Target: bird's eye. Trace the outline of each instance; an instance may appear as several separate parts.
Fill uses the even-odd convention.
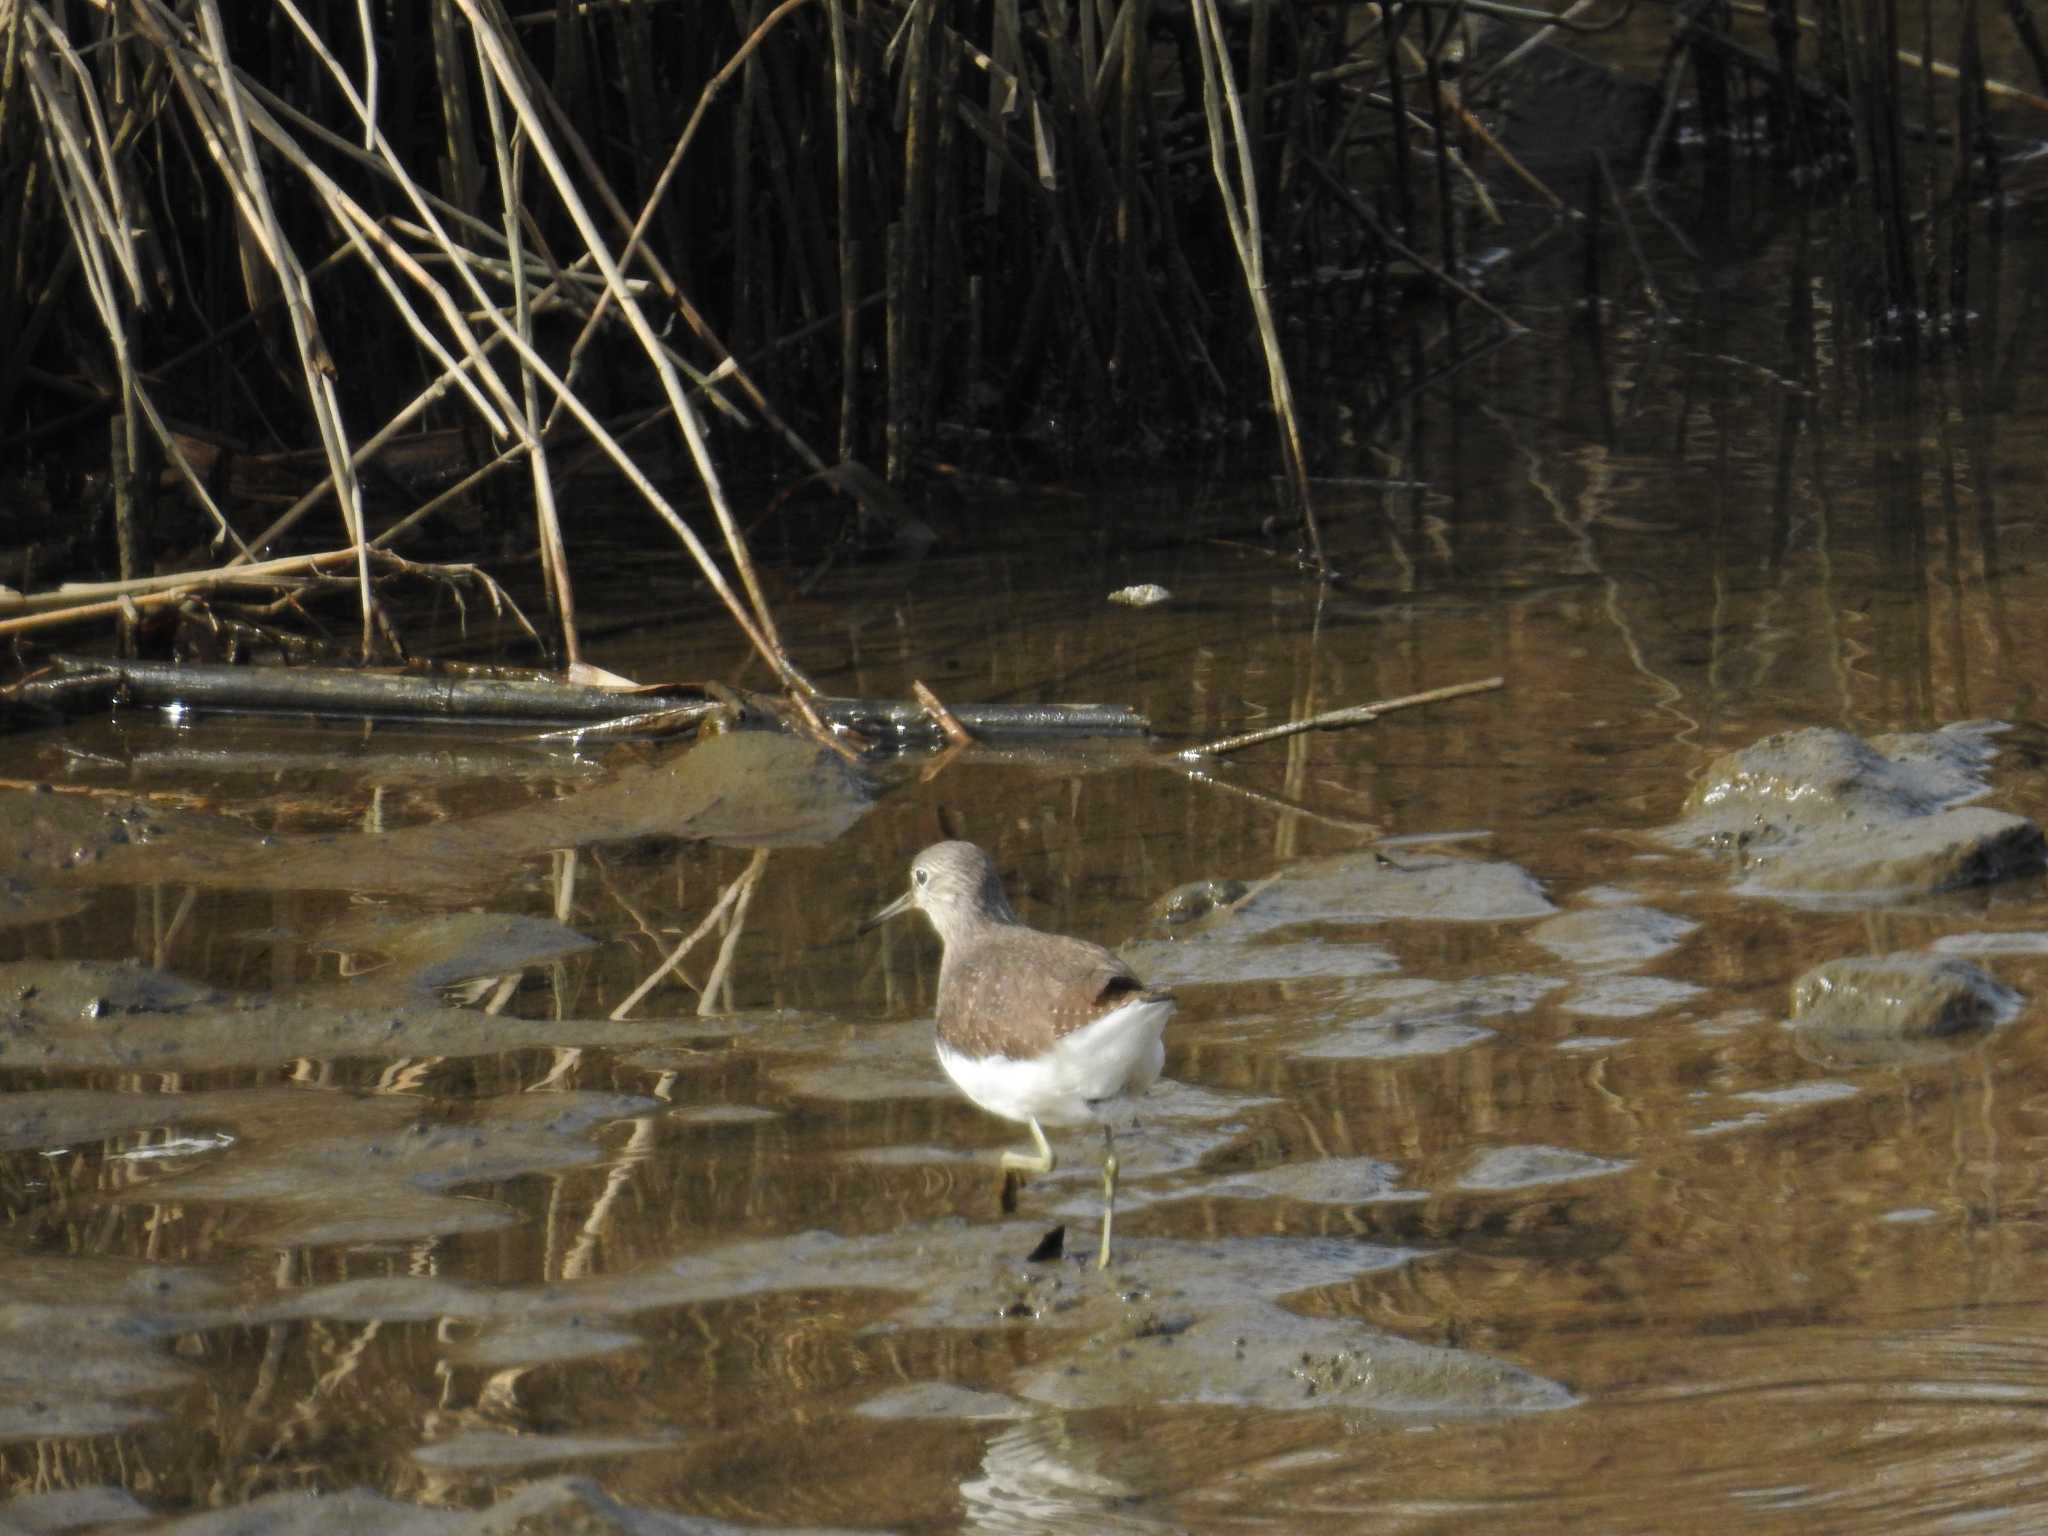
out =
[[[920,886],[928,885],[930,876],[929,870],[922,868],[913,869],[913,882]]]

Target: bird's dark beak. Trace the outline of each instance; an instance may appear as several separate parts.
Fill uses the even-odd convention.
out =
[[[913,908],[915,890],[906,890],[901,896],[863,921],[856,930],[856,935],[863,935],[885,922]]]

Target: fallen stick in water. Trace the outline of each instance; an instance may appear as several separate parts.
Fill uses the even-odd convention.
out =
[[[1215,756],[1312,730],[1331,729],[1372,722],[1388,712],[1501,688],[1505,680],[1498,676],[1474,682],[1458,684],[1367,704],[1343,708],[1182,750],[1176,755],[1185,761]]]
[[[672,725],[738,705],[748,717],[769,724],[783,703],[779,696],[688,686],[624,691],[562,683],[540,676],[466,675],[444,671],[378,671],[313,667],[201,666],[59,656],[50,658],[54,678],[67,680],[66,708],[89,708],[109,695],[131,705],[395,719],[579,725],[588,729],[631,718],[651,732],[650,716]],[[1143,737],[1150,729],[1145,717],[1123,706],[1100,704],[959,704],[946,713],[975,738]],[[916,702],[817,697],[807,701],[820,727],[835,727],[895,747],[942,743],[942,727]],[[43,702],[38,680],[22,683],[22,702]]]

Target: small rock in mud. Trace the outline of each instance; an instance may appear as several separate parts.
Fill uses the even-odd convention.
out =
[[[1213,878],[1189,882],[1168,892],[1152,905],[1149,915],[1156,928],[1166,932],[1188,928],[1231,908],[1249,893],[1250,888],[1244,881],[1230,878]]]
[[[1984,1030],[2015,1016],[2023,998],[1972,964],[1952,957],[1900,954],[1832,960],[1805,973],[1794,983],[1792,1027],[1803,1036],[1831,1042],[1936,1040]]]
[[[1154,981],[1168,985],[1250,980],[1294,980],[1325,977],[1355,978],[1398,968],[1392,955],[1376,946],[1332,943],[1297,930],[1333,924],[1360,924],[1396,920],[1490,922],[1549,916],[1556,911],[1532,876],[1515,864],[1405,851],[1399,859],[1370,850],[1300,862],[1253,882],[1215,877],[1178,886],[1152,905],[1145,937],[1122,948],[1123,956]]]
[[[1713,761],[1689,796],[1680,829],[1697,841],[1721,829],[1735,834],[1758,821],[1798,831],[1817,831],[1849,818],[1892,820],[1925,815],[1975,799],[1988,787],[1983,770],[1995,751],[1988,739],[2000,726],[1972,722],[1928,734],[1887,736],[1871,742],[1838,730],[1815,728],[1774,734]]]
[[[1148,1307],[1021,1374],[1011,1385],[1018,1396],[1064,1410],[1166,1403],[1420,1415],[1435,1418],[1555,1411],[1576,1401],[1567,1388],[1499,1359],[1468,1351],[1418,1344],[1347,1320],[1304,1317],[1255,1300],[1236,1300],[1197,1312],[1164,1314]]]
[[[1757,864],[1747,880],[1757,890],[1775,895],[1875,899],[1907,897],[1988,884],[2041,871],[2048,853],[2041,829],[2025,818],[1983,807],[1968,807],[1892,824],[1874,823],[1821,834],[1784,856]]]
[[[1922,735],[1882,737],[1869,742],[1839,731],[1816,729],[1774,735],[1714,761],[1687,801],[1685,817],[1666,833],[1671,841],[1733,855],[1747,887],[1770,895],[1857,901],[1892,900],[1987,883],[2041,870],[2048,861],[2048,845],[2036,824],[2016,815],[1962,804],[1984,793],[1994,725],[1973,722]]]
[[[1404,850],[1398,859],[1369,850],[1307,861],[1291,866],[1250,896],[1236,910],[1237,922],[1247,932],[1261,932],[1288,925],[1413,920],[1448,922],[1496,922],[1551,916],[1556,910],[1536,880],[1516,864]]]

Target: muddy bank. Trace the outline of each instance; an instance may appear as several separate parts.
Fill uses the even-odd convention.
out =
[[[532,864],[554,850],[656,838],[756,847],[828,843],[864,814],[876,793],[874,784],[836,755],[776,731],[740,731],[667,753],[659,764],[617,763],[602,782],[567,795],[449,821],[349,836],[252,835],[247,823],[163,805],[123,802],[119,797],[0,792],[0,828],[14,852],[9,870],[24,921],[53,902],[43,892],[161,882],[190,882],[216,888],[397,893],[429,903],[460,901],[480,891],[501,891],[532,880]]]

